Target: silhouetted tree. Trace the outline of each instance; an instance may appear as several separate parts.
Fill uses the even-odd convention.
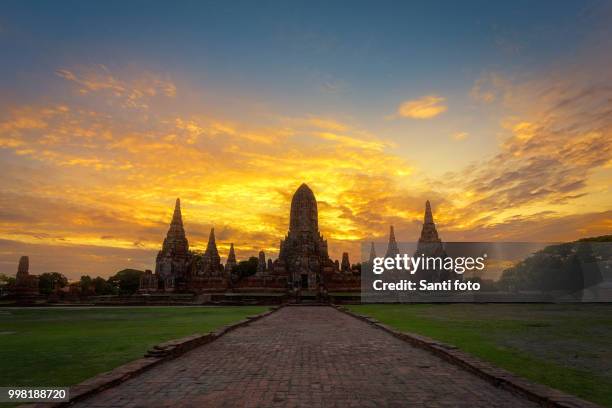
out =
[[[15,277],[4,275],[6,274],[0,274],[0,295],[4,295],[8,293],[15,284]]]
[[[118,272],[114,275],[109,278],[108,281],[111,285],[117,289],[119,294],[134,294],[138,290],[140,283],[140,277],[144,272],[140,270],[130,269],[125,269]]]
[[[62,274],[58,272],[48,272],[40,275],[39,278],[39,290],[41,294],[51,294],[57,289],[65,287],[68,283],[68,279]]]
[[[108,282],[103,278],[98,276],[92,280],[95,289],[95,293],[98,295],[108,295],[118,293],[113,286],[113,285]]]
[[[79,285],[81,292],[81,294],[87,296],[87,295],[91,295],[94,293],[93,280],[89,275],[84,275],[80,277]]]
[[[575,293],[592,286],[596,285],[604,279],[598,266],[598,262],[612,259],[612,245],[604,244],[612,241],[612,235],[599,237],[587,238],[574,242],[548,246],[541,250],[534,253],[511,268],[505,270],[499,281],[499,287],[509,291],[520,290],[560,291]]]
[[[232,273],[236,274],[240,278],[241,278],[253,275],[257,272],[258,261],[258,257],[251,257],[247,260],[238,262],[236,266],[232,269]]]

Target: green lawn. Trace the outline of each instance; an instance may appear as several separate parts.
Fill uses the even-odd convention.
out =
[[[74,384],[94,375],[141,357],[149,348],[158,343],[196,333],[206,333],[219,327],[265,311],[266,307],[134,307],[18,309],[0,308],[0,386],[61,386]]]
[[[382,305],[350,305],[352,311],[371,316],[402,331],[418,333],[456,346],[481,358],[522,376],[606,406],[612,407],[612,305],[574,304],[570,305],[514,304],[452,304]]]

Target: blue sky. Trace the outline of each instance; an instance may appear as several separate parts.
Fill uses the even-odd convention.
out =
[[[222,2],[114,2],[31,2],[13,1],[0,6],[0,46],[8,64],[0,65],[0,86],[11,101],[28,101],[44,92],[61,92],[62,82],[52,73],[63,67],[103,64],[115,71],[129,67],[164,73],[194,93],[182,96],[198,109],[205,109],[252,120],[261,120],[262,110],[284,115],[332,115],[353,121],[396,142],[399,149],[408,149],[407,141],[419,143],[422,134],[439,134],[442,140],[451,132],[489,133],[499,120],[495,111],[473,123],[473,110],[464,97],[482,74],[501,71],[506,75],[534,75],[575,54],[601,22],[597,12],[604,6],[601,2],[566,1],[556,2],[365,2]],[[443,126],[420,122],[410,123],[386,120],[400,102],[429,94],[442,94],[453,107],[446,116]],[[495,141],[487,137],[479,142],[493,150]]]
[[[449,90],[465,88],[466,81],[490,69],[539,69],[560,56],[568,54],[585,39],[597,18],[594,12],[600,2],[567,1],[555,2],[424,2],[420,4],[409,2],[233,2],[177,2],[171,6],[166,2],[15,2],[4,2],[0,8],[1,46],[9,64],[2,64],[2,84],[22,87],[29,83],[24,74],[38,73],[42,75],[61,66],[105,61],[106,65],[133,63],[168,72],[180,73],[205,86],[212,82],[217,86],[229,85],[251,93],[263,93],[281,104],[297,92],[304,96],[305,107],[311,107],[315,99],[335,103],[334,97],[321,98],[320,87],[343,91],[357,110],[365,97],[404,97],[407,90],[418,94],[436,88]]]

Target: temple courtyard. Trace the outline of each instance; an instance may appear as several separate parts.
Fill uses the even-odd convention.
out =
[[[78,406],[110,407],[137,406],[500,406],[532,406],[528,400],[496,387],[476,376],[428,352],[410,345],[368,324],[329,307],[287,307],[187,353],[81,402]],[[542,383],[606,406],[612,406],[611,352],[609,347],[612,337],[612,305],[457,305],[357,305],[349,307],[354,311],[372,316],[398,329],[421,334],[449,343],[528,379]],[[209,331],[266,309],[262,307],[128,307],[122,308],[0,309],[0,385],[70,385],[139,357],[151,346],[166,340]]]
[[[318,406],[344,407],[357,406],[423,406],[436,404],[441,406],[490,407],[492,402],[497,406],[513,407],[532,406],[529,402],[505,391],[501,391],[483,380],[422,350],[413,347],[367,324],[332,308],[315,307],[287,307],[251,325],[234,331],[216,341],[201,347],[130,380],[81,402],[77,407],[122,407],[143,406],[184,407],[301,406],[309,407]]]

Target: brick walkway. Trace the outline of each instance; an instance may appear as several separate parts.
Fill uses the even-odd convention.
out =
[[[385,406],[408,407],[518,407],[535,405],[515,395],[495,387],[481,379],[425,351],[415,348],[396,338],[363,322],[328,307],[287,307],[246,327],[238,329],[209,344],[200,347],[174,360],[164,363],[137,377],[79,403],[78,407],[268,407],[272,406],[287,407],[295,406],[316,407],[378,407]]]

